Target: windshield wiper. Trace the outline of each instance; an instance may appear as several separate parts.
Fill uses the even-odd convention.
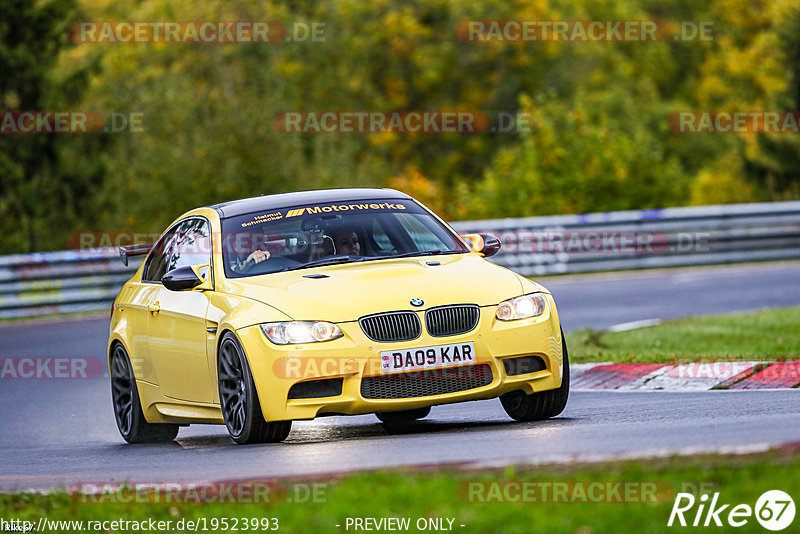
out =
[[[435,250],[416,251],[385,257],[388,259],[401,258],[418,256],[439,255],[461,253],[464,251],[454,250],[443,250],[437,249]]]
[[[366,260],[367,256],[353,255],[339,255],[337,256],[332,256],[321,258],[286,270],[294,270],[308,268],[318,266],[331,265],[343,263],[357,262]]]

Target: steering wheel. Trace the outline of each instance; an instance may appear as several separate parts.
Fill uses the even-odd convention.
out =
[[[273,255],[268,259],[254,265],[245,271],[246,275],[267,274],[272,273],[299,266],[302,263],[284,256],[277,256]]]

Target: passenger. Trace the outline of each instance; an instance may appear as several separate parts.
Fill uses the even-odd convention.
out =
[[[360,243],[357,233],[351,228],[344,227],[338,230],[333,233],[333,237],[335,246],[336,254],[341,255],[360,255]]]

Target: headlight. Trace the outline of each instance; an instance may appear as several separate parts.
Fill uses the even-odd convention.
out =
[[[496,312],[496,316],[498,320],[508,321],[539,316],[544,312],[545,306],[545,298],[543,294],[539,293],[532,293],[534,294],[525,295],[504,301],[499,304]]]
[[[343,336],[341,329],[333,323],[321,321],[291,321],[287,322],[264,323],[260,325],[263,332],[271,342],[281,345],[291,344],[312,343],[332,340]]]

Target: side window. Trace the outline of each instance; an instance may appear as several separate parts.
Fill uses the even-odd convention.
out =
[[[204,219],[189,219],[179,226],[167,271],[182,267],[196,265],[211,264],[211,239],[209,225]]]
[[[147,261],[142,277],[143,281],[152,281],[159,282],[163,276],[168,270],[167,268],[179,225],[176,225],[160,239],[153,249]]]
[[[159,282],[166,273],[176,268],[193,265],[210,264],[211,260],[211,240],[209,224],[204,220],[192,218],[180,223],[164,236],[157,244],[153,251],[143,274],[143,280]]]

